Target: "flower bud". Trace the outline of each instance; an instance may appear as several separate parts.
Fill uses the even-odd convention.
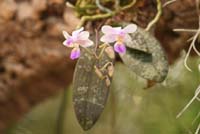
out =
[[[105,51],[109,58],[114,59],[115,57],[115,53],[113,47],[109,46],[105,48]]]
[[[114,67],[115,66],[111,65],[109,67],[108,65],[108,69],[107,67],[109,77],[112,77],[114,72]]]

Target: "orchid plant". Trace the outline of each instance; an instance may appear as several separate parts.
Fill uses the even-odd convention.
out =
[[[107,49],[104,50],[111,55],[111,54],[113,47],[110,43],[114,43],[114,48],[115,52],[120,53],[118,54],[123,54],[127,51],[126,50],[125,40],[130,40],[131,38],[129,34],[132,33],[134,33],[137,29],[137,25],[133,24],[129,24],[131,25],[127,25],[125,28],[119,27],[113,27],[108,25],[104,25],[101,29],[101,30],[104,35],[99,40],[108,46]],[[89,38],[89,34],[90,35],[88,31],[84,31],[84,29],[83,27],[79,29],[72,32],[72,35],[69,35],[69,33],[65,31],[63,31],[63,34],[66,39],[63,43],[64,46],[71,48],[73,48],[71,52],[70,57],[72,60],[76,59],[80,57],[81,53],[80,47],[86,48],[91,46],[94,45],[93,40],[92,42]]]
[[[114,27],[107,25],[102,26],[101,29],[102,36],[100,37],[96,33],[96,43],[89,39],[90,34],[88,31],[84,31],[83,27],[77,30],[73,31],[71,36],[70,34],[63,30],[63,34],[66,39],[63,43],[63,45],[72,49],[70,56],[72,60],[79,58],[81,56],[76,65],[74,73],[73,84],[73,100],[75,112],[77,118],[83,130],[89,130],[95,123],[98,119],[103,110],[109,93],[109,89],[111,86],[114,69],[115,52],[118,53],[124,64],[125,65],[138,75],[146,79],[158,82],[162,82],[166,78],[168,70],[168,66],[166,58],[164,53],[158,41],[150,34],[146,31],[134,24],[130,24],[124,27]],[[147,50],[141,52],[140,49],[144,48],[144,46]],[[133,48],[139,44],[138,50]],[[100,38],[101,43],[97,42]]]

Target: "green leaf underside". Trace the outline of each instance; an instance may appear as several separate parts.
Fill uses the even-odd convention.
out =
[[[127,46],[127,52],[124,54],[119,54],[122,59],[125,65],[127,66],[138,75],[146,79],[151,80],[158,82],[162,82],[166,77],[168,72],[168,62],[163,50],[159,42],[151,35],[146,31],[140,28],[138,28],[136,32],[129,35],[131,36],[132,40],[128,40],[125,42]]]
[[[98,119],[102,112],[105,106],[106,101],[109,93],[109,86],[106,85],[105,79],[101,79],[95,72],[94,67],[95,65],[100,68],[106,64],[108,62],[113,62],[104,52],[102,56],[98,61],[95,57],[83,50],[82,54],[77,63],[74,75],[73,88],[73,100],[75,112],[78,120],[81,126],[84,130],[87,130],[91,128],[95,123]],[[106,75],[106,73],[103,74]]]

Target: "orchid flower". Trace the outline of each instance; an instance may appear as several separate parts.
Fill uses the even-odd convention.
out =
[[[63,31],[63,34],[66,39],[63,43],[64,46],[68,47],[73,48],[71,52],[70,57],[72,60],[76,59],[80,57],[80,46],[85,48],[88,47],[92,46],[94,44],[89,38],[89,32],[87,31],[83,31],[84,29],[83,27],[77,30],[73,31],[71,36],[65,31]]]
[[[133,24],[129,24],[131,25],[128,25],[124,28],[122,30],[122,27],[112,27],[108,25],[103,26],[101,30],[102,31],[104,35],[102,36],[100,40],[105,43],[113,43],[115,42],[114,46],[114,50],[118,53],[122,53],[122,54],[126,52],[125,41],[126,40],[130,40],[131,38],[129,34],[135,32],[137,29],[137,25]]]

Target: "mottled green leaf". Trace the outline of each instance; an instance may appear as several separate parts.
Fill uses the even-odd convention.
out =
[[[126,54],[121,54],[120,56],[122,59],[125,65],[126,65],[133,71],[138,75],[146,79],[151,80],[158,82],[162,82],[166,77],[168,72],[168,62],[166,58],[165,54],[160,44],[155,37],[150,34],[146,31],[141,28],[138,28],[136,32],[131,34],[131,40],[126,40],[127,50]]]
[[[96,59],[95,56],[92,55],[83,50],[81,56],[78,61],[76,67],[74,75],[73,88],[73,99],[75,111],[78,120],[83,129],[86,130],[90,129],[95,123],[98,119],[102,112],[105,106],[106,101],[109,93],[109,86],[110,88],[109,82],[112,80],[108,77],[107,79],[105,78],[99,78],[101,77],[108,76],[108,71],[109,70],[100,71],[100,70],[96,70],[97,72],[98,71],[96,74],[95,69],[95,66],[100,69],[102,67],[107,63],[109,62],[113,62],[107,55],[105,51],[100,59]],[[101,73],[103,74],[98,74]]]

